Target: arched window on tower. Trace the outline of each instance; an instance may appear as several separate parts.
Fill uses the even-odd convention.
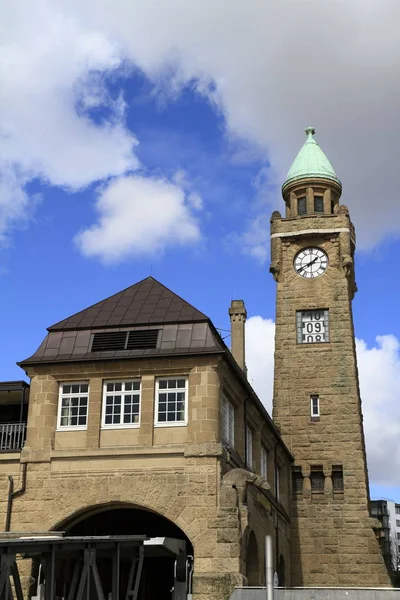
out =
[[[303,197],[298,198],[298,215],[301,216],[306,214],[306,198],[305,196]]]
[[[323,196],[314,196],[314,213],[323,213],[324,211],[324,207]]]
[[[292,472],[292,486],[293,494],[302,494],[303,490],[303,480],[304,480],[301,466],[294,466]]]
[[[318,465],[314,466],[311,466],[310,478],[311,486],[311,493],[323,493],[324,489],[325,479],[322,465]]]

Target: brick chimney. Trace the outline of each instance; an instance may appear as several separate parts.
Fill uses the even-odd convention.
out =
[[[247,314],[243,300],[233,300],[229,309],[229,313],[231,322],[231,351],[233,356],[245,375],[247,375],[247,370],[245,360],[245,325]]]

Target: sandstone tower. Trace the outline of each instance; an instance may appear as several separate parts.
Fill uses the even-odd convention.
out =
[[[293,472],[292,537],[292,586],[389,586],[389,579],[374,531],[375,521],[369,517],[369,494],[352,314],[352,300],[356,289],[354,271],[355,233],[347,208],[339,204],[342,187],[330,163],[314,138],[315,129],[306,128],[307,138],[292,166],[282,189],[286,210],[285,217],[274,211],[271,220],[271,272],[277,284],[275,366],[273,417],[295,459]]]

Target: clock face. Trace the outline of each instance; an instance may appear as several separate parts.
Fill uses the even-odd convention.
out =
[[[297,274],[305,278],[315,278],[323,274],[327,268],[328,264],[328,256],[322,249],[315,247],[307,248],[300,251],[296,256],[294,260],[294,268]]]

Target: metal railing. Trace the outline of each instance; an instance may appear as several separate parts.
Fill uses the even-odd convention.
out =
[[[0,424],[0,452],[11,452],[20,451],[24,445],[26,434],[26,423],[12,423]]]

